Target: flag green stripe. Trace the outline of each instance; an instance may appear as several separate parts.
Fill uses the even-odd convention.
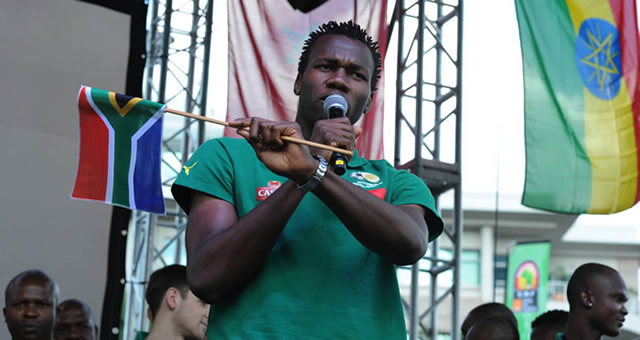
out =
[[[95,103],[98,107],[105,115],[115,131],[114,146],[114,166],[112,203],[130,207],[129,196],[129,172],[131,160],[131,138],[144,124],[162,105],[144,100],[138,102],[123,118],[111,104],[109,98],[109,92],[104,90],[93,89],[92,94]]]
[[[523,62],[525,94],[525,134],[526,164],[525,186],[522,204],[532,207],[563,212],[583,212],[588,210],[591,196],[591,171],[585,143],[583,86],[575,64],[575,34],[565,1],[547,0],[516,0],[516,7],[519,26]]]

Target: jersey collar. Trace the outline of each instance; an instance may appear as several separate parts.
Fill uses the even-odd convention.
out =
[[[369,162],[365,159],[359,156],[359,153],[357,149],[354,149],[354,153],[348,163],[348,167],[351,168],[359,167],[363,166]]]

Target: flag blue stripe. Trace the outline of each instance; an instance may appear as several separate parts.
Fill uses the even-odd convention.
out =
[[[166,212],[162,190],[160,169],[161,157],[162,119],[158,119],[135,143],[137,149],[135,163],[135,170],[133,174],[133,189],[135,200],[135,209],[151,212],[164,215]]]

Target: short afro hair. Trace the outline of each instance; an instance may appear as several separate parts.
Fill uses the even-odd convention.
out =
[[[534,328],[541,326],[561,331],[565,328],[568,321],[569,312],[562,310],[554,310],[548,311],[540,315],[531,323],[531,327]]]
[[[376,90],[377,82],[380,77],[382,66],[381,54],[378,52],[379,48],[378,42],[374,41],[370,35],[359,25],[351,21],[338,23],[334,21],[330,21],[321,25],[318,29],[312,32],[304,43],[298,65],[298,74],[302,75],[307,68],[309,57],[313,47],[320,37],[327,35],[342,35],[354,40],[360,41],[369,48],[374,64],[374,72],[371,81],[371,93]]]
[[[594,283],[598,277],[614,273],[619,276],[619,273],[614,269],[605,265],[597,263],[587,263],[578,267],[570,277],[567,287],[567,296],[570,307],[570,310],[577,308],[580,304],[580,295],[582,291],[587,290],[597,289],[597,287],[593,287]]]

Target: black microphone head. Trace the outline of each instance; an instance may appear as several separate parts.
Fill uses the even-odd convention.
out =
[[[332,94],[325,99],[323,105],[323,109],[328,119],[331,118],[336,118],[345,116],[348,110],[348,103],[345,98],[341,95],[337,94]]]

